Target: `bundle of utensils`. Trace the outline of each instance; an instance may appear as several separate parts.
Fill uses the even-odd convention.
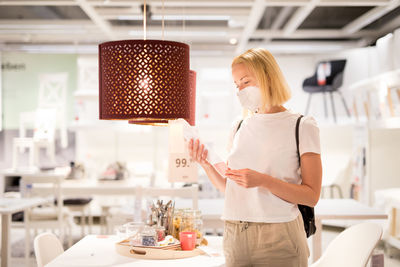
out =
[[[166,231],[166,235],[172,234],[172,228],[173,230],[172,224],[174,209],[175,203],[171,200],[170,200],[165,204],[163,204],[163,200],[157,200],[157,202],[156,203],[152,203],[150,207],[151,208],[151,212],[149,216],[148,223],[148,225],[153,226],[153,225],[162,226],[164,227]]]

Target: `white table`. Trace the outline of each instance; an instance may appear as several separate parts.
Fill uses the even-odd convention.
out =
[[[107,236],[88,235],[45,266],[48,267],[61,267],[66,266],[70,267],[105,266],[123,267],[134,266],[144,267],[149,266],[177,267],[181,266],[185,267],[208,266],[219,266],[224,265],[225,259],[223,255],[222,242],[222,237],[214,236],[205,236],[209,243],[208,249],[210,249],[218,254],[213,256],[201,255],[191,258],[172,260],[145,260],[126,257],[118,254],[115,250],[115,243],[119,241],[117,236],[113,235]]]
[[[357,220],[378,219],[386,219],[388,218],[387,214],[383,211],[370,207],[357,201],[353,199],[320,199],[320,200],[315,208],[316,222],[317,231],[312,237],[312,246],[313,262],[320,258],[322,251],[321,232],[322,234],[322,220],[333,219]]]
[[[352,199],[320,199],[315,209],[317,231],[312,237],[312,247],[311,249],[313,257],[313,262],[321,256],[322,250],[322,242],[321,238],[322,230],[322,220],[333,219],[354,220],[377,219],[387,219],[385,212],[368,206]],[[212,228],[223,228],[223,221],[220,219],[223,211],[224,199],[199,199],[199,209],[201,210],[205,228],[209,227]],[[182,199],[177,203],[177,207],[186,205]]]
[[[30,198],[26,199],[22,198],[0,198],[0,210],[2,225],[2,232],[1,255],[1,267],[9,266],[10,252],[10,234],[11,214],[21,211],[25,211],[30,208],[45,204],[49,202],[49,199],[39,198]]]
[[[31,180],[32,179],[40,181],[48,181],[52,182],[55,180],[60,181],[60,182],[66,178],[68,174],[68,170],[66,168],[62,168],[60,169],[56,169],[52,171],[18,171],[10,169],[5,169],[0,171],[0,190],[1,188],[0,194],[3,194],[5,190],[5,185],[7,176],[8,177],[21,177],[21,181],[25,180],[23,178],[27,178]],[[21,190],[25,186],[22,182],[20,185],[20,192],[22,192]]]

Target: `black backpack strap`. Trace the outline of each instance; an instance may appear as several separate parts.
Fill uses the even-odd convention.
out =
[[[299,127],[301,119],[303,116],[304,115],[300,115],[300,116],[297,120],[295,132],[296,140],[297,153],[299,165],[300,167],[301,163],[299,149]]]
[[[236,130],[235,135],[237,133],[241,126],[243,121],[243,118],[239,123]]]

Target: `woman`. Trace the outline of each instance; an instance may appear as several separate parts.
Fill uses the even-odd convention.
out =
[[[265,49],[250,49],[232,61],[232,75],[238,90],[238,94],[241,105],[252,113],[241,122],[236,123],[232,130],[232,146],[227,162],[228,169],[222,174],[217,171],[214,166],[207,161],[207,150],[196,140],[189,140],[189,149],[192,159],[198,162],[203,168],[211,181],[220,191],[225,192],[225,205],[222,218],[225,222],[224,235],[224,251],[227,266],[274,266],[278,267],[295,266],[306,266],[309,253],[303,222],[297,204],[315,206],[318,201],[321,187],[322,171],[320,155],[319,130],[314,119],[310,117],[301,118],[299,133],[299,149],[301,165],[299,166],[295,134],[296,122],[300,115],[289,111],[283,105],[290,97],[289,88],[274,57]]]

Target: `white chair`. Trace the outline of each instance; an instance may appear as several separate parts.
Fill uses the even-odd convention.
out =
[[[61,243],[57,237],[52,233],[42,233],[35,237],[34,244],[34,248],[36,259],[36,260],[38,267],[42,267],[64,252],[64,250]]]
[[[57,124],[60,131],[60,141],[61,147],[66,148],[68,145],[66,121],[67,94],[68,73],[48,73],[39,75],[39,91],[38,108],[52,108],[57,110]]]
[[[371,223],[362,223],[353,226],[343,231],[330,243],[320,259],[311,265],[311,267],[365,267],[374,249],[382,235],[382,227],[379,225]]]
[[[66,234],[68,237],[68,246],[72,246],[72,228],[74,224],[72,215],[67,208],[63,207],[63,199],[61,185],[62,179],[54,176],[22,176],[21,184],[22,188],[26,188],[26,185],[30,184],[32,188],[32,192],[27,196],[23,195],[25,197],[31,197],[35,195],[35,184],[39,184],[50,185],[51,197],[58,201],[55,206],[53,203],[48,206],[33,208],[32,210],[28,210],[25,214],[24,221],[26,235],[25,240],[25,260],[28,262],[30,252],[31,230],[33,229],[36,237],[38,229],[44,229],[58,230],[61,242],[64,240]],[[65,227],[69,231],[65,232]]]
[[[38,165],[38,159],[39,149],[44,147],[53,164],[55,164],[55,131],[58,125],[60,129],[61,143],[61,147],[66,148],[68,144],[66,124],[66,105],[67,99],[66,95],[68,78],[68,73],[48,73],[39,76],[39,94],[37,110],[30,112],[24,112],[20,114],[20,126],[19,137],[13,139],[13,168],[16,168],[18,163],[18,154],[28,148],[30,153],[29,158],[29,169],[35,169]],[[30,127],[34,126],[34,133],[33,137],[26,137],[25,132],[27,124],[34,122]]]
[[[51,160],[52,163],[55,164],[55,134],[57,119],[57,110],[54,108],[41,108],[33,112],[25,112],[20,114],[19,137],[13,139],[13,154],[12,169],[18,169],[18,157],[20,152],[24,152],[27,147],[29,150],[29,170],[39,166],[39,154],[41,148],[45,148],[47,155]],[[26,127],[33,127],[33,137],[26,137]]]

